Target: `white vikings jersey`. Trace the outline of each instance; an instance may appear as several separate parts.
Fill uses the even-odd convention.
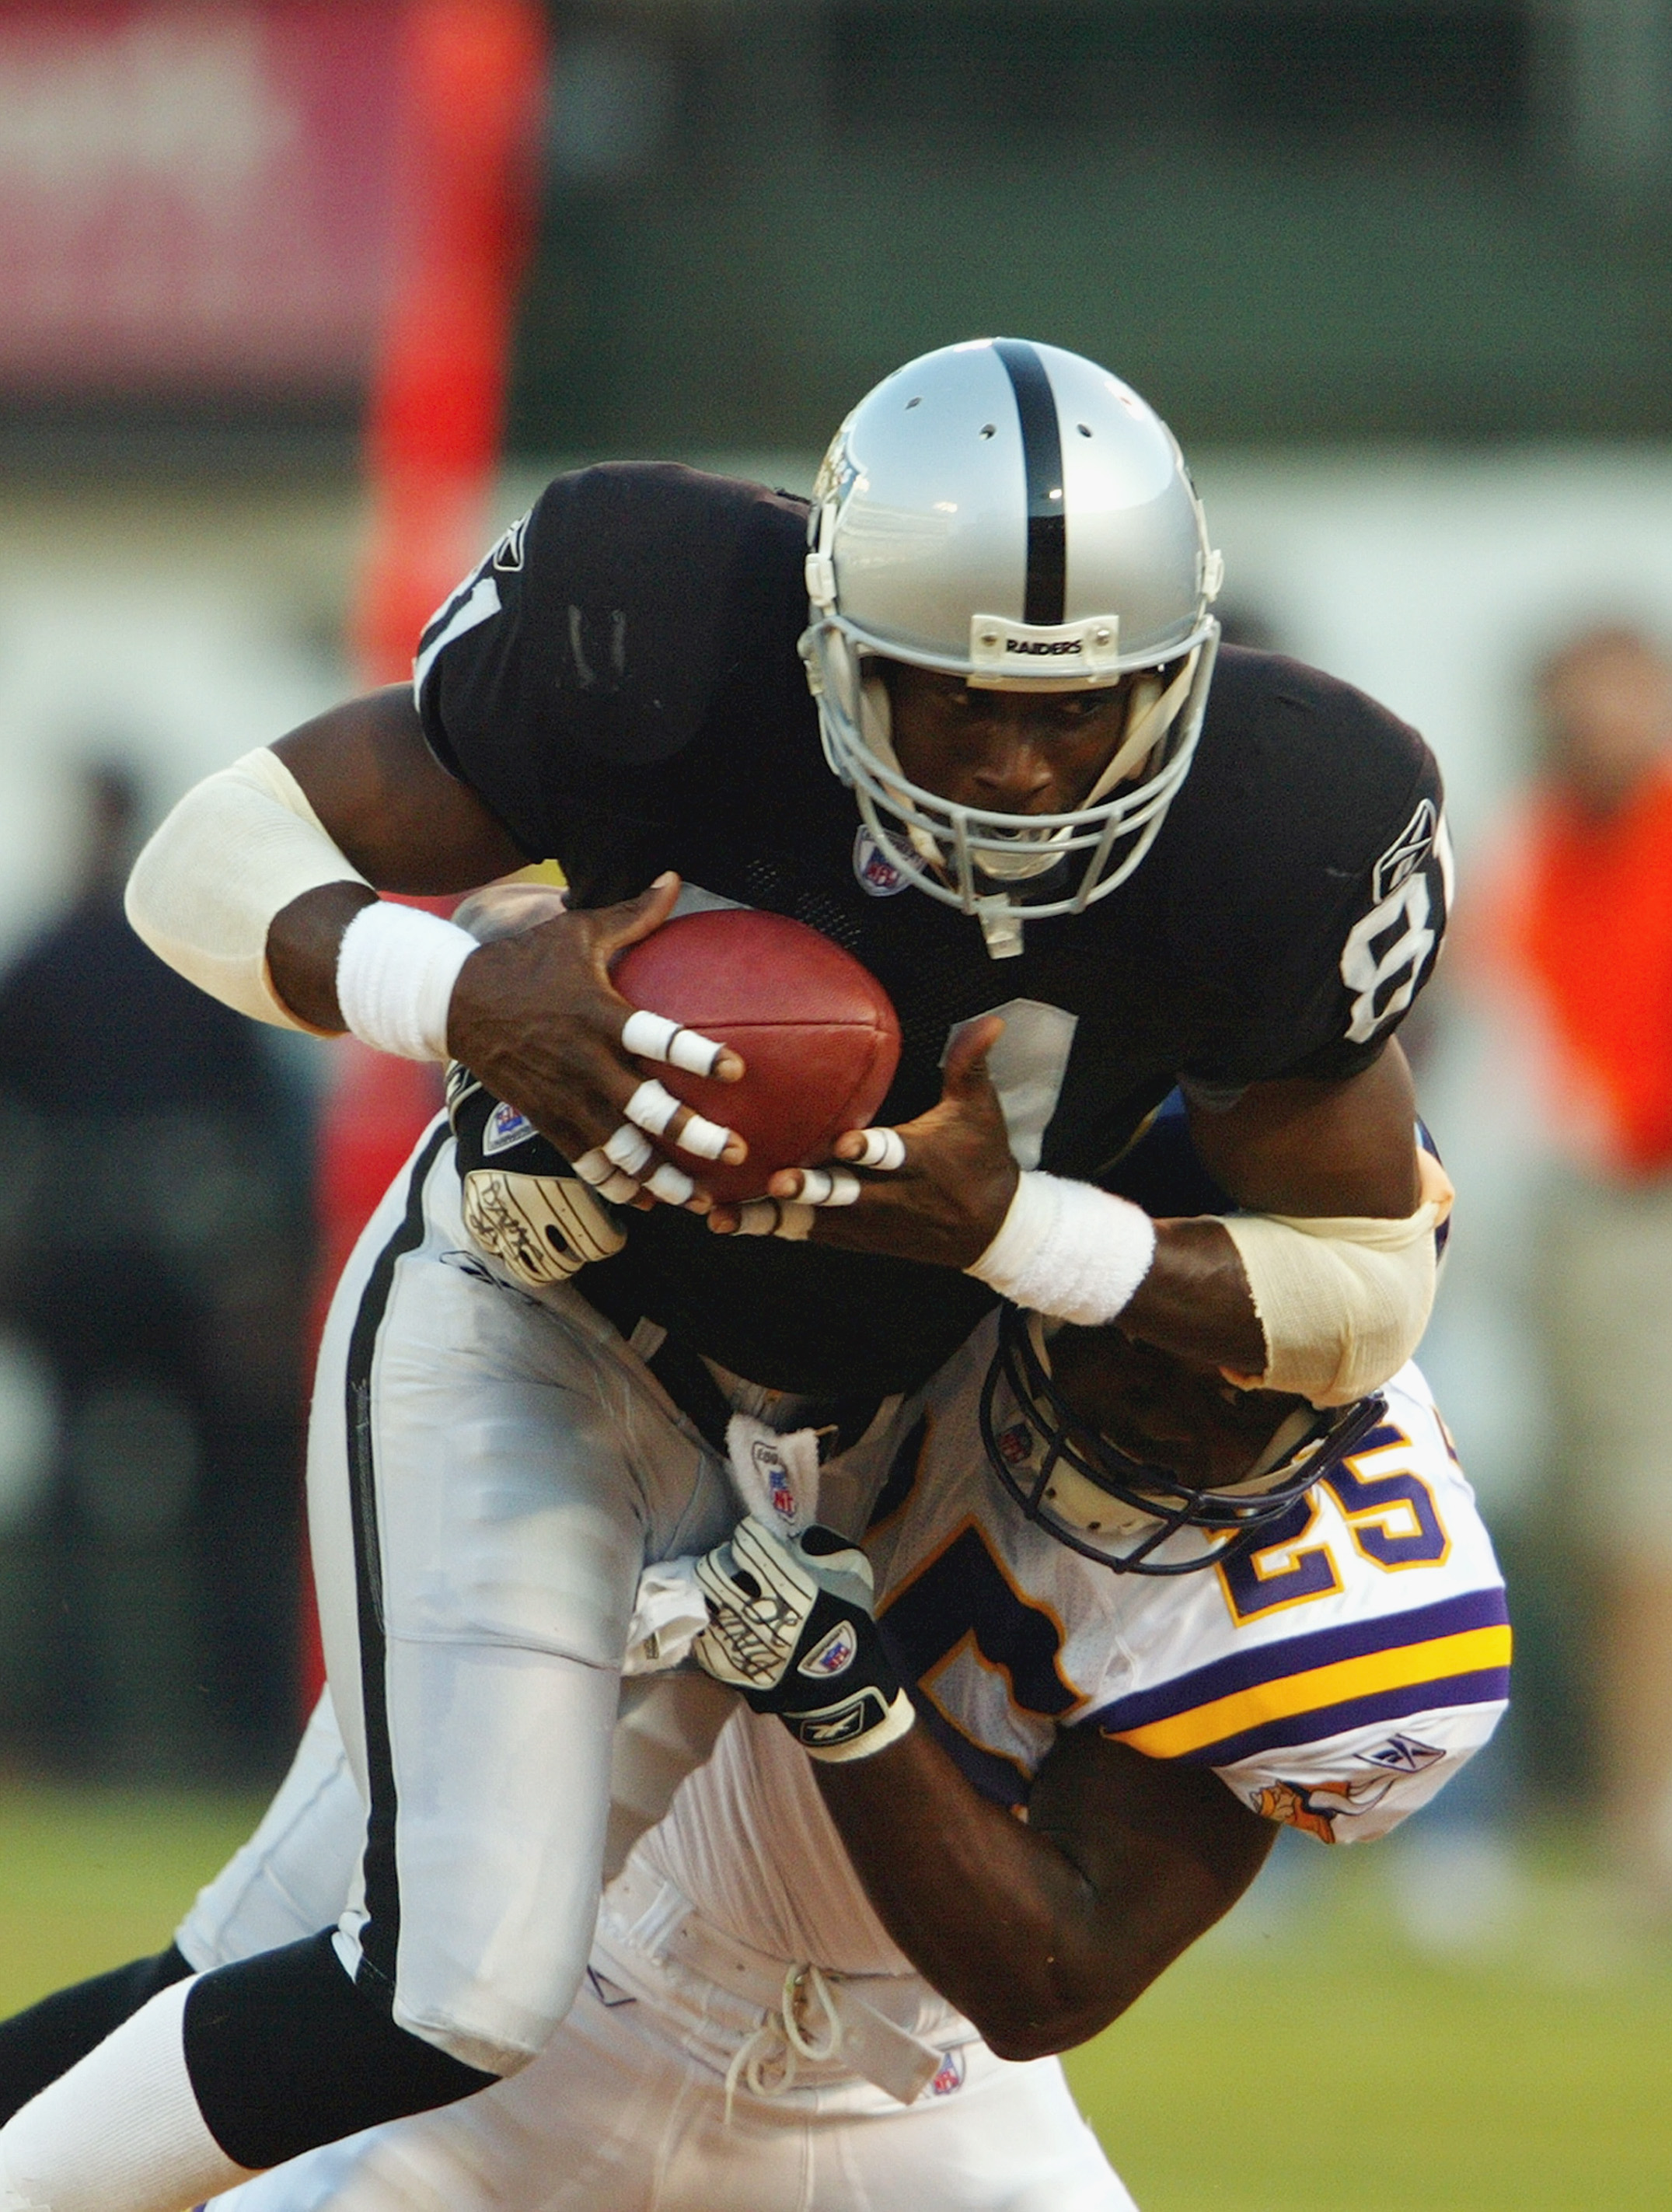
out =
[[[887,1430],[825,1469],[819,1516],[863,1540],[875,1570],[883,1638],[927,1724],[984,1795],[1019,1808],[1060,1729],[1091,1726],[1149,1756],[1210,1766],[1251,1809],[1331,1843],[1381,1836],[1430,1797],[1489,1736],[1505,1705],[1511,1640],[1500,1574],[1473,1498],[1422,1376],[1409,1365],[1387,1387],[1388,1419],[1250,1553],[1180,1577],[1123,1576],[1070,1550],[1025,1517],[990,1472],[978,1443],[977,1406],[995,1339],[989,1322]],[[869,1908],[799,1752],[777,1722],[740,1712],[728,1726],[711,1764],[685,1782],[666,1820],[638,1847],[641,1858],[723,1926],[778,1957],[817,1959],[851,1973],[906,1969]]]
[[[871,1911],[798,1747],[776,1720],[740,1707],[605,1896],[583,1999],[532,2066],[482,2095],[312,2154],[233,2193],[235,2212],[374,2212],[397,2196],[415,2212],[552,2212],[665,2203],[670,2212],[852,2205],[1114,2212],[1130,2203],[1074,2110],[1055,2061],[1008,2065],[914,1975]],[[988,1468],[977,1443],[977,1401],[993,1346],[990,1325],[913,1401],[821,1476],[821,1516],[865,1540],[877,1571],[882,1627],[928,1724],[984,1793],[1019,1807],[1060,1728],[1093,1725],[1150,1756],[1208,1764],[1255,1810],[1333,1841],[1380,1834],[1421,1803],[1487,1737],[1504,1704],[1509,1639],[1501,1585],[1487,1540],[1421,1376],[1408,1368],[1389,1389],[1389,1420],[1251,1556],[1175,1579],[1117,1576],[1028,1523]],[[328,1717],[318,1721],[264,1829],[202,1899],[178,1940],[195,1966],[208,1966],[328,1920],[354,1865],[361,1808]],[[675,1946],[692,1926],[736,1968],[740,1939],[776,1993],[787,1962],[813,1960],[841,1977],[900,1977],[850,1986],[940,2055],[940,2072],[911,2102],[845,2054],[790,2094],[742,2085],[736,2124],[728,2117],[729,2079],[771,2027],[772,2000],[717,1983]]]

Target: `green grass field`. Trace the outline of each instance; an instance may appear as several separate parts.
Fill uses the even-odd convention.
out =
[[[1438,1964],[1401,1936],[1394,1905],[1395,1846],[1338,1856],[1311,1845],[1286,1854],[1243,1908],[1110,2032],[1070,2062],[1080,2096],[1145,2212],[1633,2212],[1672,2206],[1672,1953],[1611,1928],[1580,1875],[1553,1862],[1523,1877],[1493,1939],[1467,1957]],[[161,1946],[195,1887],[246,1832],[255,1808],[238,1799],[0,1787],[0,2012],[9,2012],[52,1986]]]
[[[1403,1937],[1394,1905],[1398,1843],[1337,1854],[1287,1839],[1282,1911],[1273,1913],[1257,1888],[1227,1923],[1178,1965],[1124,2020],[1069,2062],[1081,2101],[1145,2212],[1632,2212],[1672,2206],[1672,1952],[1625,1937],[1581,1875],[1556,1864],[1522,1875],[1492,1941],[1439,1960]]]

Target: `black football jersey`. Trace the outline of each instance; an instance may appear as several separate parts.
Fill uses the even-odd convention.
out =
[[[902,1122],[934,1103],[950,1030],[994,1010],[1009,1024],[992,1062],[1021,1163],[1088,1178],[1111,1161],[1174,1085],[1209,1103],[1280,1074],[1348,1075],[1373,1060],[1429,973],[1445,919],[1449,871],[1437,763],[1417,734],[1353,688],[1281,656],[1223,648],[1194,763],[1148,854],[1127,883],[1081,914],[1028,924],[1018,957],[991,958],[977,921],[911,888],[863,829],[853,799],[828,770],[796,643],[809,619],[803,576],[807,506],[793,496],[675,466],[621,464],[560,477],[438,614],[420,645],[416,694],[427,738],[440,763],[475,790],[530,856],[560,862],[578,905],[599,906],[639,892],[664,867],[721,899],[792,915],[848,948],[882,981],[900,1013],[904,1049],[881,1121]],[[627,1249],[581,1279],[737,1372],[776,1388],[822,1393],[915,1388],[968,1333],[992,1294],[942,1268],[766,1239],[717,1239],[694,1216],[663,1208],[626,1215]]]

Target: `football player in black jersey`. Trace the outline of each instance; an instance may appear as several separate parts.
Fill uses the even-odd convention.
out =
[[[602,1825],[600,1760],[639,1560],[662,1545],[689,1549],[705,1506],[634,1491],[633,1423],[670,1417],[639,1353],[675,1353],[753,1406],[778,1393],[827,1403],[837,1430],[936,1368],[999,1294],[1068,1321],[1103,1322],[1238,1380],[1343,1404],[1401,1366],[1427,1318],[1440,1191],[1419,1175],[1408,1073],[1390,1035],[1428,974],[1444,923],[1449,869],[1436,765],[1418,737],[1350,688],[1274,655],[1216,650],[1219,565],[1176,443],[1140,398],[1096,366],[1050,347],[1002,339],[946,349],[887,379],[842,426],[808,503],[679,468],[605,467],[558,479],[440,611],[421,641],[415,683],[338,708],[189,793],[140,860],[129,893],[134,926],[181,971],[255,1017],[459,1062],[574,1164],[545,1196],[543,1274],[466,1219],[444,1132],[425,1144],[350,1265],[326,1339],[311,1449],[314,1525],[334,1692],[369,1802],[364,1898],[318,1940],[157,1998],[58,2087],[17,2179],[15,2122],[0,2133],[0,2212],[173,2212],[237,2178],[228,2142],[262,2160],[466,2093],[537,2050],[584,1970]],[[627,1006],[609,985],[609,958],[672,912],[684,893],[791,914],[855,951],[894,996],[905,1049],[881,1122],[743,1208],[709,1206],[700,1161],[742,1151],[729,1132],[672,1108],[657,1060],[738,1079],[738,1058]],[[1089,1181],[1177,1083],[1202,1157],[1243,1212],[1159,1224]],[[377,893],[457,891],[548,857],[562,864],[572,908],[490,945]],[[693,1172],[651,1165],[647,1129],[683,1148]],[[530,1743],[565,1768],[555,1796]]]
[[[805,1251],[748,1238],[724,1247],[673,1206],[639,1223],[613,1272],[662,1325],[755,1381],[799,1389],[897,1389],[933,1369],[993,1296],[964,1273],[991,1249],[1025,1169],[1089,1176],[1181,1079],[1203,1153],[1241,1204],[1279,1216],[1406,1219],[1418,1206],[1408,1074],[1389,1038],[1430,970],[1445,920],[1449,867],[1436,763],[1419,737],[1358,692],[1293,661],[1215,645],[1218,564],[1171,435],[1132,393],[1073,356],[1006,342],[931,356],[891,377],[857,409],[827,460],[814,504],[672,467],[609,466],[559,479],[438,615],[422,641],[415,695],[392,689],[331,711],[274,748],[338,851],[335,878],[285,904],[265,932],[269,1013],[339,1030],[342,938],[380,890],[444,893],[549,857],[563,864],[575,910],[520,940],[484,947],[440,994],[447,1048],[578,1161],[614,1140],[651,1066],[621,1047],[627,1008],[608,982],[609,958],[673,910],[678,875],[706,895],[795,915],[851,948],[890,989],[905,1048],[882,1120],[904,1127],[906,1168],[892,1176],[862,1169],[857,1204],[822,1212]],[[1268,1372],[1271,1349],[1238,1249],[1217,1223],[1168,1225],[1124,1310],[1134,1334],[1243,1374]],[[968,1030],[942,1073],[951,1030],[996,1011],[1009,1018],[999,1088],[1028,1095],[1028,1125],[999,1147]],[[377,919],[391,933],[382,967],[419,966],[418,929],[398,908]],[[180,929],[150,932],[186,966]],[[374,984],[360,1026],[384,1028]]]

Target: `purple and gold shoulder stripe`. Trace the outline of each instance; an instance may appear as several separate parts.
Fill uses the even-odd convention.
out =
[[[1499,1704],[1507,1699],[1511,1638],[1503,1589],[1495,1586],[1421,1607],[1294,1636],[1238,1653],[1113,1703],[1089,1718],[1104,1733],[1149,1756],[1213,1765],[1226,1765],[1272,1748],[1305,1744],[1443,1708]]]

